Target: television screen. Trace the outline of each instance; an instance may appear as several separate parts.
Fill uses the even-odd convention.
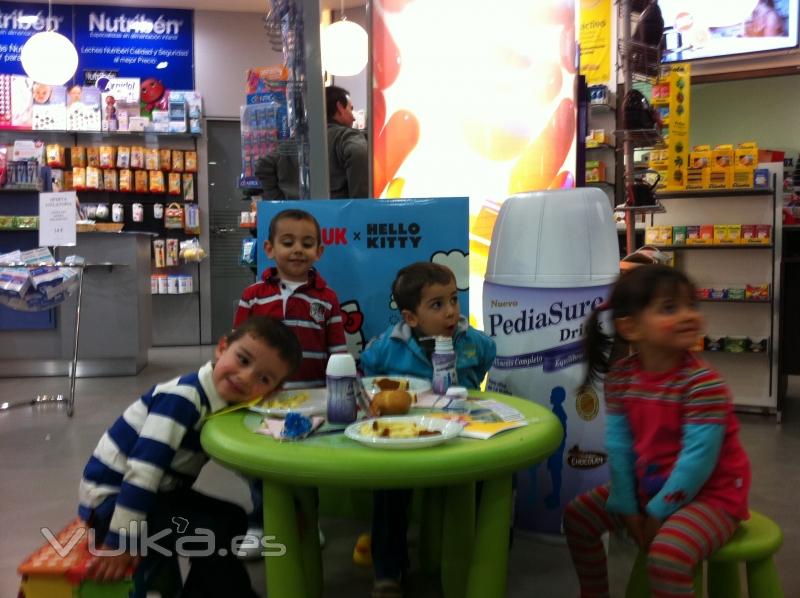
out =
[[[666,47],[662,62],[675,62],[791,48],[798,46],[798,0],[728,0],[721,2],[690,0],[660,0],[659,5],[664,19]]]

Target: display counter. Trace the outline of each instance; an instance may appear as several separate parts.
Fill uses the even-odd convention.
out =
[[[77,246],[59,248],[56,258],[61,259],[73,254],[82,256],[88,264],[114,264],[107,267],[91,267],[84,271],[81,311],[79,356],[76,371],[78,377],[136,375],[146,364],[152,336],[152,302],[150,294],[150,268],[151,235],[144,233],[124,233],[82,233],[77,236]],[[77,296],[73,295],[55,309],[55,327],[49,330],[0,331],[0,377],[41,376],[68,376],[74,345]]]

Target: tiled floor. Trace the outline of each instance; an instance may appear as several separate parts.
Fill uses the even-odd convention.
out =
[[[134,398],[156,383],[192,369],[211,356],[211,347],[152,349],[149,366],[137,377],[81,379],[77,384],[78,401],[75,416],[71,419],[58,407],[21,408],[0,413],[0,460],[2,464],[2,493],[0,497],[0,597],[15,597],[18,584],[16,568],[24,556],[43,543],[40,527],[59,527],[75,515],[77,485],[84,463],[104,430]],[[797,515],[797,495],[800,476],[800,406],[789,403],[782,425],[776,425],[773,417],[741,416],[743,441],[753,464],[752,506],[775,519],[784,530],[784,545],[777,558],[786,597],[800,596],[800,519]],[[576,597],[577,585],[565,548],[517,533],[510,557],[507,596]],[[324,551],[325,595],[330,598],[368,596],[371,585],[370,571],[357,568],[350,559],[354,540],[365,527],[362,522],[326,518],[321,522],[329,542]],[[213,463],[206,467],[198,483],[203,490],[247,505],[247,492],[244,481]],[[68,386],[64,378],[0,379],[0,401],[27,398],[41,392],[63,392]],[[612,538],[611,549],[611,575],[613,596],[622,596],[625,580],[634,553],[630,547]],[[439,596],[435,580],[413,573],[409,581],[408,595],[423,598]],[[259,562],[249,565],[254,587],[264,593],[264,572]],[[789,391],[800,400],[800,384],[794,383]]]

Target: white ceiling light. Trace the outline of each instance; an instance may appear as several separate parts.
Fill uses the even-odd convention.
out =
[[[368,37],[364,28],[357,24],[347,20],[343,17],[340,21],[333,23],[324,29],[322,39],[322,59],[323,69],[333,76],[352,76],[361,72],[366,67],[368,56]]]
[[[63,85],[73,77],[78,65],[78,54],[72,42],[62,34],[52,30],[47,30],[35,34],[24,44],[21,50],[20,59],[25,73],[32,79],[37,82],[49,85]],[[49,27],[52,22],[52,6],[48,2],[48,17],[46,22]]]

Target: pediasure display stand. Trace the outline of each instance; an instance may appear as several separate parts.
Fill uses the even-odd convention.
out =
[[[586,375],[582,343],[584,323],[593,309],[604,301],[619,274],[618,240],[612,213],[606,195],[599,189],[581,188],[569,190],[534,192],[513,196],[503,203],[493,232],[483,293],[484,329],[497,343],[497,356],[490,372],[487,389],[526,398],[546,406],[561,420],[566,438],[547,462],[518,473],[516,525],[530,531],[560,534],[563,507],[578,494],[609,481],[604,448],[604,416],[601,387],[575,394]]]

